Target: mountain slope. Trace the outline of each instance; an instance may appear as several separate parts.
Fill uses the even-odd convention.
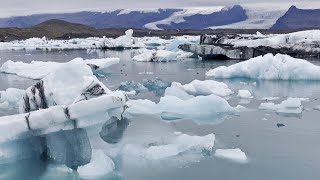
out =
[[[295,6],[291,6],[289,10],[281,17],[277,20],[277,22],[270,28],[274,30],[293,29],[303,29],[320,28],[320,9],[309,10],[303,9],[299,9]]]
[[[203,29],[217,25],[224,25],[239,22],[244,20],[247,18],[244,9],[238,5],[230,8],[216,7],[201,8],[177,9],[156,9],[147,11],[127,10],[117,10],[105,12],[83,12],[59,14],[42,14],[26,16],[6,18],[0,19],[0,27],[18,27],[23,28],[32,26],[51,19],[58,19],[74,23],[78,23],[102,29],[103,28],[128,28],[151,29],[159,29],[157,25],[161,26],[161,29]]]

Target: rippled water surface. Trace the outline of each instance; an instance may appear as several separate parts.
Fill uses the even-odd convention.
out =
[[[155,162],[139,161],[118,156],[113,159],[116,165],[116,172],[100,179],[160,180],[169,179],[204,180],[208,179],[229,180],[239,179],[248,180],[281,180],[286,179],[295,180],[320,178],[320,159],[318,155],[320,151],[319,139],[320,135],[320,112],[312,108],[320,104],[320,81],[263,81],[243,79],[218,80],[224,82],[235,92],[240,89],[250,90],[254,96],[253,100],[243,101],[234,95],[227,99],[230,105],[235,106],[240,104],[250,110],[217,121],[200,124],[189,119],[169,123],[161,120],[160,116],[146,115],[133,116],[127,119],[128,125],[124,130],[119,143],[140,143],[158,141],[177,131],[192,135],[206,135],[213,132],[216,136],[216,141],[212,154],[183,156],[164,161]],[[81,57],[85,59],[109,57],[120,57],[121,61],[107,70],[99,73],[98,78],[111,89],[116,91],[122,82],[133,81],[138,83],[146,79],[152,80],[159,78],[167,82],[174,82],[189,83],[195,79],[206,80],[205,72],[217,66],[234,64],[239,61],[204,61],[192,59],[187,59],[183,61],[163,63],[132,62],[131,58],[137,51],[115,51],[78,50],[74,51],[0,51],[0,65],[8,60],[30,62],[34,60],[65,62],[77,57]],[[0,163],[0,179],[79,179],[77,173],[60,169],[51,163],[42,161],[34,151],[29,140],[21,140],[16,143],[16,148],[22,150],[16,152],[13,158],[7,158]],[[281,97],[274,102],[279,103],[289,97],[309,98],[303,102],[304,111],[298,115],[286,115],[258,110],[262,97]],[[240,148],[248,155],[249,163],[241,164],[226,160],[218,159],[213,156],[214,150],[220,148]],[[32,85],[35,81],[8,74],[0,74],[0,91],[11,87],[24,89]],[[93,147],[101,148],[108,152],[116,146],[110,146],[101,139],[95,139],[91,142]],[[132,98],[146,98],[155,101],[159,101],[159,95],[151,91],[140,94]],[[90,137],[101,130],[102,125],[86,129]],[[0,158],[8,149],[7,144],[0,144]],[[5,111],[0,109],[0,116],[16,113],[16,110]],[[312,61],[315,65],[320,65],[320,62]]]

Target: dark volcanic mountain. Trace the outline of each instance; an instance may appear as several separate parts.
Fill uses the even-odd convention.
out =
[[[308,10],[303,9],[299,9],[295,6],[291,6],[289,10],[281,17],[277,20],[277,22],[273,25],[271,29],[275,30],[294,29],[305,29],[320,28],[320,9]]]

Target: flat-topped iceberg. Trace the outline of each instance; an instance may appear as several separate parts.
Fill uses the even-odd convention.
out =
[[[175,96],[168,95],[161,98],[159,103],[157,104],[149,100],[131,100],[127,103],[129,107],[125,113],[132,114],[159,114],[163,120],[168,120],[191,119],[200,124],[205,123],[214,124],[223,121],[224,116],[233,112],[236,108],[231,107],[228,102],[224,99],[213,94],[208,96],[200,96],[194,97],[184,100],[179,98]]]
[[[313,64],[305,60],[301,59],[293,58],[287,55],[277,54],[278,55],[267,54],[267,55],[254,58],[250,59],[246,61],[235,64],[228,67],[224,66],[219,67],[211,70],[206,73],[207,76],[218,78],[249,78],[254,79],[277,80],[320,80],[320,67]]]
[[[49,62],[39,61],[33,61],[30,63],[25,63],[20,61],[18,62],[14,62],[10,60],[9,60],[3,64],[0,69],[0,72],[5,73],[11,74],[15,74],[22,77],[33,79],[41,79],[45,77],[49,74],[65,65],[66,63]],[[119,63],[120,59],[116,58],[92,59],[84,60],[81,58],[77,58],[71,61],[74,61],[72,62],[79,61],[84,61],[92,70],[97,71],[104,69],[114,64],[115,64]]]
[[[199,81],[201,80],[195,80],[191,82],[191,83],[183,85],[182,84],[177,82],[173,82],[170,87],[166,89],[165,95],[171,95],[176,96],[182,99],[189,99],[193,97],[194,96],[205,96],[213,94],[223,97],[233,94],[233,91],[224,83],[211,80]]]

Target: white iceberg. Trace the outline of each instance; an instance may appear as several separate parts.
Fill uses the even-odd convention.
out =
[[[245,98],[248,99],[253,98],[253,97],[250,91],[246,90],[240,90],[239,89],[238,94],[237,96],[241,98]]]
[[[291,97],[286,100],[285,100],[279,104],[269,103],[261,103],[259,107],[259,109],[264,110],[268,110],[275,111],[279,113],[292,114],[301,114],[303,109],[302,106],[300,98],[291,98]]]
[[[192,136],[184,134],[179,133],[175,139],[170,142],[163,144],[157,145],[157,144],[147,147],[143,147],[138,145],[132,144],[126,144],[122,151],[124,155],[129,156],[133,156],[144,159],[149,160],[160,160],[177,156],[188,153],[196,154],[200,154],[204,151],[211,152],[214,145],[215,139],[215,134],[209,134],[205,136]]]
[[[125,35],[119,37],[115,39],[109,39],[105,41],[105,48],[126,48],[144,48],[145,46],[146,45],[137,38],[135,38],[131,35],[133,35],[133,31],[134,30],[130,29],[125,32]]]
[[[157,61],[162,62],[176,61],[177,59],[178,54],[174,52],[165,50],[144,50],[146,51],[141,54],[137,55],[132,58],[134,61],[145,62],[153,62]]]
[[[13,106],[14,107],[18,107],[18,103],[20,99],[24,96],[25,92],[25,90],[18,89],[14,88],[9,88],[5,91],[0,91],[0,103],[5,103],[5,102]]]
[[[87,179],[95,179],[100,178],[114,171],[115,169],[115,165],[111,158],[110,158],[104,154],[105,153],[101,150],[94,150],[93,149],[91,162],[83,166],[78,167],[78,171],[80,178]]]
[[[184,100],[179,98],[175,96],[165,96],[161,98],[159,103],[157,104],[149,100],[130,100],[127,104],[129,107],[126,112],[130,114],[160,114],[163,120],[176,120],[180,119],[189,118],[199,123],[217,123],[217,121],[223,121],[223,117],[228,114],[232,113],[235,109],[229,105],[229,103],[224,99],[213,94],[208,96],[199,96]]]
[[[287,55],[278,54],[274,56],[270,54],[265,55],[250,59],[246,61],[235,64],[228,67],[224,66],[219,67],[209,71],[205,75],[210,76],[217,78],[250,78],[255,79],[278,80],[320,80],[320,67],[313,64],[305,60],[293,58]]]
[[[231,160],[240,163],[247,163],[248,161],[248,159],[246,155],[241,149],[237,148],[235,149],[217,149],[214,155],[219,158]]]
[[[213,94],[219,96],[224,97],[233,94],[233,91],[224,83],[211,80],[199,81],[201,80],[195,80],[191,82],[191,83],[183,85],[177,82],[173,82],[171,86],[170,87],[166,89],[165,95],[171,95],[179,97],[183,99],[188,99],[193,97],[194,96],[201,96],[199,95],[205,96]]]
[[[14,62],[10,60],[1,65],[0,72],[5,73],[11,74],[15,74],[22,77],[33,79],[41,79],[45,77],[49,74],[65,65],[66,63],[49,62],[37,61],[33,61],[30,63],[25,63],[20,61],[18,62]],[[95,59],[84,60],[81,58],[77,58],[71,61],[84,61],[88,66],[92,68],[92,70],[100,70],[108,67],[114,64],[115,64],[119,63],[120,59],[119,58],[115,58]]]

